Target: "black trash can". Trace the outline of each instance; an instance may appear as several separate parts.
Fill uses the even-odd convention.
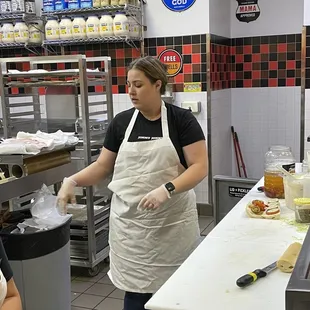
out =
[[[12,226],[1,231],[0,234],[11,266],[13,271],[15,282],[20,293],[23,305],[23,310],[71,310],[71,286],[70,263],[70,226],[71,218],[68,221],[58,227],[49,230],[39,231],[31,228],[27,228],[24,234],[17,233],[13,232],[16,227]]]

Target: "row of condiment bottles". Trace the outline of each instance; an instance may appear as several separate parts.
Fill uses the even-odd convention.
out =
[[[5,43],[33,43],[40,44],[42,41],[42,34],[41,36],[42,31],[38,23],[30,23],[28,27],[24,21],[16,21],[15,25],[13,27],[13,24],[8,22],[9,23],[3,23],[3,24],[0,28],[0,42]]]
[[[36,13],[35,0],[0,0],[0,11],[2,14],[5,13],[21,13],[25,12],[30,14],[34,14]]]
[[[139,0],[43,0],[43,10],[47,12],[54,11],[70,9],[89,8],[95,7],[96,8],[103,7],[111,5],[123,5],[128,4],[137,5],[139,4]]]
[[[103,13],[100,19],[95,15],[92,15],[87,18],[87,22],[82,16],[77,16],[71,21],[70,17],[63,17],[59,23],[56,17],[49,17],[45,27],[46,40],[65,40],[76,39],[95,38],[113,36],[123,36],[140,37],[140,27],[136,20],[132,17],[127,18],[127,16],[123,13],[120,12],[116,14],[114,18],[108,13]]]

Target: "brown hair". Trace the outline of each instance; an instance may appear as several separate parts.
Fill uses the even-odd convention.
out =
[[[135,60],[130,63],[127,70],[136,69],[142,71],[150,81],[154,85],[156,81],[161,80],[162,84],[160,91],[161,94],[165,94],[166,86],[168,82],[167,71],[167,67],[161,62],[158,59],[151,56],[145,56],[147,57],[142,57]]]

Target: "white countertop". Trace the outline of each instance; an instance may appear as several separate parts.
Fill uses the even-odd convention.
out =
[[[145,309],[158,310],[204,310],[208,309],[223,310],[246,310],[250,308],[254,310],[270,309],[275,310],[285,310],[285,290],[291,274],[285,274],[276,269],[265,278],[259,280],[249,287],[241,289],[235,285],[236,281],[240,276],[259,268],[263,268],[279,259],[290,244],[294,242],[303,242],[306,232],[298,232],[297,228],[282,220],[253,219],[248,217],[245,212],[245,205],[253,199],[266,199],[265,194],[257,192],[257,187],[262,185],[264,179],[260,181],[209,234],[192,254],[146,305]],[[284,200],[281,204],[281,217],[294,219],[294,212],[284,207]]]

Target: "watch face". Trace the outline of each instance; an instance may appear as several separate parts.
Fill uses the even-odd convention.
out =
[[[175,186],[170,182],[166,184],[166,187],[169,192],[171,192],[175,190]]]

